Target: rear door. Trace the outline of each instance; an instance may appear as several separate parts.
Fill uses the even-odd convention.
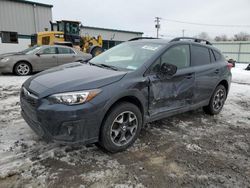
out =
[[[191,65],[195,71],[196,78],[195,82],[194,103],[196,104],[206,102],[209,100],[212,93],[216,85],[218,79],[219,71],[218,67],[215,62],[215,58],[213,53],[212,53],[211,49],[203,45],[195,44],[194,43],[191,47]]]
[[[60,65],[76,61],[77,59],[77,55],[75,51],[73,49],[64,47],[58,47],[58,65]]]
[[[185,107],[192,104],[194,87],[195,81],[195,74],[194,70],[190,66],[190,48],[189,44],[181,44],[170,47],[151,67],[148,77],[150,81],[149,92],[149,112],[151,116],[157,115],[164,112],[165,113]],[[160,66],[164,63],[173,64],[177,66],[177,73],[170,79],[159,76]]]
[[[57,48],[55,47],[45,47],[41,49],[38,53],[40,55],[37,55],[36,61],[37,69],[39,70],[43,70],[57,66]]]

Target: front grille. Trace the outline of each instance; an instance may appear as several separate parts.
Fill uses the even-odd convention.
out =
[[[23,87],[21,90],[21,98],[33,107],[36,107],[38,103],[38,97],[34,94],[26,89],[26,88]]]

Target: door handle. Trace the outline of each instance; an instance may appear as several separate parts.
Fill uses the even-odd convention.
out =
[[[52,56],[52,58],[56,58],[56,56]]]
[[[185,76],[186,79],[190,79],[194,76],[191,74],[189,74]]]
[[[218,74],[219,73],[219,69],[216,69],[214,73]]]

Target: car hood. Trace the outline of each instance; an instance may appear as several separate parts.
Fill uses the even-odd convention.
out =
[[[76,63],[72,63],[61,66],[44,71],[30,78],[24,83],[24,87],[34,93],[40,98],[53,94],[58,93],[74,91],[86,90],[99,88],[112,83],[119,81],[127,72],[118,71],[102,68],[87,64],[83,64],[78,62]]]

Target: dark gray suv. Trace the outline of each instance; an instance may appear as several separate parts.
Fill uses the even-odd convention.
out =
[[[110,152],[116,152],[124,150],[134,143],[139,134],[141,129],[146,123],[173,115],[202,107],[206,113],[213,115],[221,111],[229,91],[231,79],[231,64],[227,63],[222,54],[207,41],[191,38],[178,38],[168,41],[161,39],[141,39],[125,42],[112,48],[94,58],[87,63],[78,62],[56,67],[40,73],[30,78],[23,84],[20,97],[21,101],[22,115],[31,128],[41,137],[48,141],[75,143],[79,142],[84,144],[95,143]]]

